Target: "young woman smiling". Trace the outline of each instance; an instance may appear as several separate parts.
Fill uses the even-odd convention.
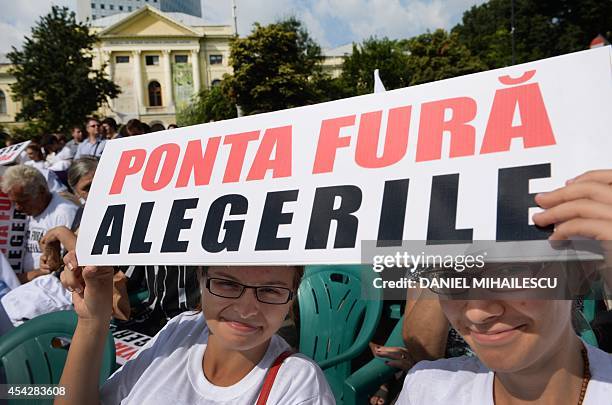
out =
[[[55,399],[56,404],[187,404],[317,404],[326,405],[336,403],[322,372],[314,362],[298,354],[290,355],[288,344],[276,334],[291,308],[303,271],[302,267],[255,267],[251,266],[221,267],[214,266],[200,270],[200,282],[202,293],[202,312],[186,312],[174,318],[127,363],[110,377],[102,387],[98,389],[99,370],[112,307],[112,268],[79,267],[73,252],[65,257],[66,267],[82,274],[83,284],[75,287],[84,287],[82,293],[73,293],[73,300],[79,319],[60,384],[66,386],[67,397]],[[264,382],[273,384],[267,394]],[[273,379],[269,370],[275,370],[279,373]]]
[[[491,405],[540,404],[597,405],[612,403],[612,356],[583,342],[576,334],[572,326],[572,302],[565,300],[511,300],[504,297],[505,292],[498,295],[476,300],[439,299],[442,309],[448,320],[470,346],[476,356],[420,362],[409,372],[397,404],[468,404]],[[535,200],[545,211],[534,215],[534,222],[540,226],[556,224],[550,240],[564,240],[572,236],[587,237],[601,242],[606,258],[601,265],[602,277],[609,288],[612,262],[612,170],[602,170],[587,173],[567,182],[566,186],[551,192],[538,195]]]

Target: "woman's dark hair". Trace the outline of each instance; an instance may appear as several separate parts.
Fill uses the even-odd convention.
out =
[[[126,124],[126,129],[127,133],[131,136],[144,134],[145,133],[144,124],[140,121],[137,119],[130,119]]]
[[[121,125],[118,131],[119,136],[122,137],[127,137],[131,135],[127,132],[127,125],[123,124],[124,125]]]
[[[112,131],[117,131],[117,124],[115,120],[111,117],[106,117],[103,121],[102,119],[102,124],[106,124],[114,130]]]
[[[156,123],[151,125],[150,130],[152,132],[156,132],[165,130],[165,128],[163,124],[160,123]]]
[[[26,148],[26,150],[31,150],[39,154],[44,160],[44,155],[41,146],[37,143],[31,142]]]

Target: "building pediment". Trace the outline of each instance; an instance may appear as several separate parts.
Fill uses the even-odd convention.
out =
[[[131,13],[124,18],[109,26],[98,33],[99,37],[103,38],[114,37],[130,37],[135,36],[144,37],[148,36],[155,37],[180,36],[184,37],[186,36],[199,37],[201,34],[187,26],[173,19],[161,12],[149,6],[145,6]]]

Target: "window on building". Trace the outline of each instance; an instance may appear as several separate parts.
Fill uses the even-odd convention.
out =
[[[123,63],[129,63],[130,61],[130,57],[126,55],[119,55],[121,56],[116,56],[115,62],[118,64]]]
[[[221,84],[221,80],[217,79],[216,79],[211,82],[211,87],[216,87],[220,85]]]
[[[175,55],[175,63],[179,64],[182,63],[188,63],[188,55]]]
[[[103,9],[105,9],[105,5],[104,4],[100,4],[100,8]]]
[[[97,16],[96,15],[92,15],[92,19],[95,20],[96,20]]]
[[[162,106],[161,87],[158,81],[151,81],[148,86],[149,102],[149,106],[153,107],[158,106]]]
[[[132,10],[132,6],[128,6],[128,11],[131,12]]]
[[[223,63],[223,59],[222,55],[219,54],[209,55],[209,60],[211,65],[221,64]]]
[[[109,9],[112,10],[114,10],[114,5],[110,4],[112,5],[109,5]]]
[[[0,91],[0,114],[7,114],[7,102],[5,94],[1,89]]]
[[[157,55],[146,55],[145,57],[145,61],[146,65],[150,66],[154,66],[159,65],[159,56]]]
[[[94,9],[96,8],[96,4],[95,3],[91,3],[91,8]]]
[[[124,11],[122,10],[124,9],[122,5],[119,5],[118,7],[120,11]]]

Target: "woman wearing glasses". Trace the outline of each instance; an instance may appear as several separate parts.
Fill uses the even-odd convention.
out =
[[[288,344],[276,334],[291,308],[303,271],[303,267],[256,267],[252,266],[222,267],[213,266],[200,270],[199,278],[202,291],[202,313],[186,312],[174,318],[126,364],[111,376],[98,391],[99,370],[112,307],[112,268],[83,267],[81,275],[84,283],[73,288],[86,286],[82,294],[73,293],[73,300],[79,319],[60,384],[66,386],[68,396],[56,399],[56,404],[191,404],[335,404],[333,396],[323,374],[316,364],[301,355],[291,355]],[[66,267],[80,273],[73,252],[65,257]],[[271,391],[263,388],[271,383]],[[274,379],[272,369],[278,373]]]
[[[612,403],[612,356],[582,341],[576,334],[572,326],[572,302],[568,300],[530,300],[510,299],[502,293],[478,299],[440,299],[440,304],[446,317],[469,345],[477,357],[463,357],[418,363],[409,373],[397,404],[473,404],[486,405],[541,404],[596,405]],[[572,236],[586,237],[600,241],[605,253],[605,263],[601,265],[602,276],[609,288],[612,262],[612,170],[588,172],[568,182],[564,188],[536,196],[536,201],[545,211],[534,216],[534,222],[540,226],[556,224],[550,240],[564,240]]]

